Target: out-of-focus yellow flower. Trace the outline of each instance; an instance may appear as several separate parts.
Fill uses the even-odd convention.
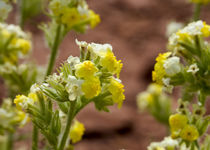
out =
[[[73,26],[77,24],[81,21],[81,17],[77,9],[75,8],[70,8],[66,7],[62,12],[61,21],[62,23],[67,25],[69,27],[67,28],[72,28]]]
[[[169,117],[169,123],[172,130],[179,130],[184,128],[184,125],[185,127],[188,121],[188,120],[186,115],[178,114],[179,113],[172,115]]]
[[[90,24],[91,28],[94,28],[100,23],[101,19],[100,21],[100,16],[93,11],[91,9],[89,12],[90,20]]]
[[[188,141],[193,141],[198,139],[199,135],[199,133],[197,129],[194,125],[186,125],[181,132],[180,135],[181,138]]]
[[[124,90],[124,85],[117,80],[113,78],[112,78],[110,82],[110,84],[108,89],[109,91],[112,95],[113,102],[118,104],[118,108],[121,108],[122,104],[125,99]]]
[[[17,39],[16,43],[17,47],[21,49],[21,51],[23,54],[27,54],[31,48],[31,43],[27,40],[23,39],[19,38],[21,39]]]
[[[171,54],[171,52],[165,52],[167,53],[159,54],[159,55],[156,59],[157,63],[155,64],[154,71],[152,73],[152,77],[153,81],[157,81],[155,82],[162,85],[163,83],[162,79],[165,77],[166,73],[165,69],[164,68],[164,63]]]
[[[94,97],[98,95],[101,91],[101,87],[99,78],[97,77],[89,77],[91,78],[87,78],[82,84],[82,91],[84,92],[85,96],[85,97],[89,99]]]
[[[16,105],[17,109],[22,110],[23,109],[27,109],[29,103],[30,104],[34,104],[37,100],[38,99],[36,94],[34,93],[29,93],[28,97],[24,95],[17,95],[15,99],[14,98],[14,102]]]
[[[83,135],[85,131],[85,128],[83,124],[78,121],[75,121],[72,127],[71,126],[70,134],[70,138],[72,141],[72,143],[76,143],[80,141],[81,140]]]
[[[93,62],[89,61],[83,61],[85,62],[76,65],[75,68],[76,68],[76,72],[75,73],[77,77],[84,78],[88,78],[93,76],[95,72],[96,73],[98,70],[98,69]]]

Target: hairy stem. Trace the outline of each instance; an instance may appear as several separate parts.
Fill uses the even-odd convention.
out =
[[[201,6],[201,4],[195,4],[194,13],[193,20],[195,21],[199,20],[200,16]]]
[[[33,133],[32,137],[33,135],[32,140],[32,150],[38,150],[38,129],[37,126],[36,128],[34,124],[33,131]]]
[[[6,150],[12,150],[13,148],[13,133],[9,132],[7,140]]]
[[[74,110],[76,102],[77,101],[73,101],[71,104],[70,109],[68,111],[67,121],[64,133],[61,140],[58,150],[64,150],[64,148],[66,144],[70,130],[71,126],[74,116]]]
[[[46,75],[47,76],[51,74],[55,63],[55,61],[57,54],[58,49],[60,42],[59,38],[60,40],[61,29],[61,25],[58,25],[57,27],[56,34],[53,45],[51,49],[51,54],[50,59],[49,61],[47,70]]]

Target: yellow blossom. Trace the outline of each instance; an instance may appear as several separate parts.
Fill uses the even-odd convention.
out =
[[[111,50],[108,50],[104,55],[103,57],[102,55],[101,61],[101,65],[106,68],[109,72],[116,73],[118,78],[119,78],[119,75],[121,71],[123,64],[122,65],[121,60],[117,61],[116,58]]]
[[[77,75],[75,76],[82,78],[86,78],[90,77],[94,75],[94,73],[98,72],[98,69],[95,65],[95,64],[90,61],[84,61],[83,63],[79,64],[78,64],[75,66],[76,70],[75,74]]]
[[[24,54],[27,54],[28,52],[31,48],[31,43],[27,40],[19,38],[18,40],[17,38],[16,45],[17,43],[17,47],[18,47],[22,50],[20,51]]]
[[[14,102],[16,105],[17,109],[22,110],[22,109],[25,105],[25,104],[27,101],[28,97],[27,97],[23,95],[17,95],[15,99],[14,98]]]
[[[186,115],[178,114],[179,113],[175,114],[174,114],[169,117],[169,123],[172,130],[179,130],[183,128],[187,124],[188,120]]]
[[[83,81],[82,88],[83,93],[84,91],[85,97],[89,99],[94,97],[98,95],[101,91],[101,87],[99,78],[97,77],[89,77],[91,78],[87,78],[84,82]]]
[[[113,102],[118,104],[118,108],[119,108],[121,107],[124,100],[125,100],[124,91],[124,85],[120,83],[120,82],[113,78],[112,78],[110,82],[109,88],[108,89],[109,91],[112,95]]]
[[[72,28],[73,26],[77,24],[81,21],[81,17],[77,9],[75,8],[70,8],[66,7],[62,12],[61,21],[62,23],[67,25],[69,27],[67,28]]]
[[[100,16],[93,11],[91,9],[89,12],[90,21],[90,25],[92,29],[93,28],[100,23],[101,19],[100,21]]]
[[[199,133],[197,129],[194,125],[186,125],[181,132],[180,137],[185,140],[189,141],[193,141],[198,139],[199,135]]]
[[[77,121],[75,121],[70,131],[70,138],[72,141],[72,143],[76,143],[80,141],[81,140],[84,133],[85,132],[85,128],[83,124]]]
[[[164,66],[164,63],[166,60],[171,54],[171,52],[165,52],[167,53],[159,54],[159,55],[156,59],[157,62],[154,67],[154,71],[152,73],[152,78],[154,82],[155,80],[158,84],[162,84],[162,80],[165,76],[166,74],[163,64]]]

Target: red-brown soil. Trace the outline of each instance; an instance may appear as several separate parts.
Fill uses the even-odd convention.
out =
[[[166,24],[172,20],[182,21],[186,21],[191,17],[192,11],[192,5],[186,2],[188,0],[88,0],[89,6],[100,15],[102,21],[98,27],[93,30],[89,30],[85,35],[79,35],[72,32],[67,36],[60,47],[59,56],[57,60],[57,66],[66,59],[70,55],[79,55],[78,48],[74,41],[76,37],[79,40],[84,40],[89,42],[108,43],[112,44],[118,59],[121,59],[124,65],[121,78],[125,86],[125,90],[126,100],[122,108],[119,111],[116,107],[112,107],[110,113],[97,112],[92,104],[86,108],[79,114],[78,119],[85,124],[86,132],[84,140],[76,145],[76,150],[118,150],[122,149],[131,150],[146,150],[147,145],[152,141],[160,141],[166,134],[165,128],[154,120],[148,113],[138,113],[136,102],[136,97],[137,93],[144,90],[151,81],[151,72],[155,62],[155,58],[159,52],[165,51],[166,47],[167,39],[165,36]],[[46,64],[49,53],[48,49],[45,45],[41,31],[37,31],[34,27],[29,27],[33,33],[34,48],[33,57],[38,64],[42,65]],[[206,6],[202,13],[202,17],[210,24],[210,7]],[[18,146],[23,144],[25,142],[20,142]],[[28,128],[24,130],[29,130]]]

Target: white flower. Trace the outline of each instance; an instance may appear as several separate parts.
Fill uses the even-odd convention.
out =
[[[0,26],[0,28],[8,30],[8,32],[12,33],[19,37],[27,39],[28,38],[26,34],[22,31],[20,27],[12,24],[8,25],[8,24],[1,23]]]
[[[168,37],[179,30],[179,29],[183,28],[184,24],[183,26],[183,23],[174,22],[170,22],[167,26],[167,29],[166,33],[167,37]]]
[[[187,26],[181,30],[180,29],[180,33],[188,33],[188,34],[193,36],[196,35],[202,35],[201,29],[205,26],[204,25],[203,23],[200,19],[199,21],[193,22],[189,24],[187,25],[189,26]]]
[[[68,79],[68,84],[67,82],[65,89],[66,87],[66,89],[69,94],[69,100],[72,101],[76,100],[77,97],[82,95],[83,94],[81,88],[82,80],[80,80],[76,79],[76,77],[69,75],[67,81]]]
[[[162,150],[166,150],[170,148],[171,149],[175,149],[178,145],[178,141],[176,140],[174,140],[170,137],[165,137],[163,141],[159,142],[153,142],[146,148],[149,150],[157,150],[155,149]]]
[[[3,20],[7,18],[9,12],[11,11],[12,7],[3,1],[0,1],[0,15],[2,20],[3,18]]]
[[[32,85],[30,89],[30,92],[35,93],[39,91],[40,91],[39,85],[35,83],[35,84]]]
[[[75,41],[77,45],[81,48],[82,47],[87,47],[88,45],[88,43],[84,41],[79,41],[76,39]]]
[[[88,49],[91,53],[93,58],[97,58],[99,55],[99,57],[103,57],[108,51],[112,51],[112,46],[109,44],[101,44],[92,43],[88,44]]]
[[[137,97],[137,102],[138,108],[141,110],[139,111],[143,111],[147,108],[149,103],[148,104],[148,100],[151,94],[147,92],[142,92],[138,94]]]
[[[175,56],[169,58],[164,62],[164,66],[163,64],[165,70],[168,75],[172,76],[180,72],[181,71],[180,62],[180,58]]]
[[[170,85],[170,78],[163,78],[162,80],[164,85],[163,90],[168,92],[171,93],[173,89],[173,87],[174,86]]]
[[[196,63],[191,65],[190,64],[189,70],[188,68],[187,72],[191,72],[192,74],[196,74],[199,70],[199,69]]]
[[[67,60],[67,61],[70,65],[71,69],[75,70],[73,69],[75,69],[75,65],[80,63],[80,59],[77,57],[69,56]]]

